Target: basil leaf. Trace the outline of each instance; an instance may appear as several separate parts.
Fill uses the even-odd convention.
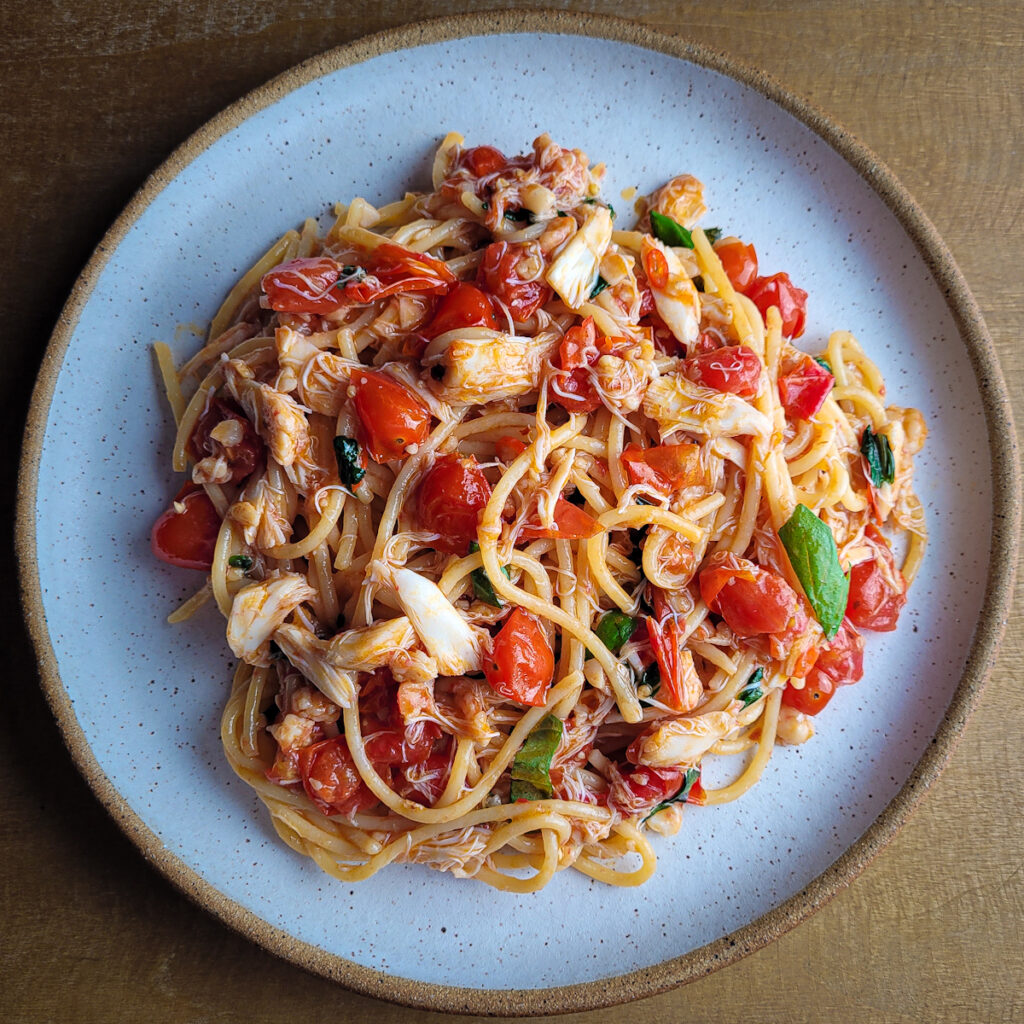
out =
[[[698,275],[691,279],[695,289],[699,292],[703,293],[705,291],[704,284],[702,276]]]
[[[643,705],[647,699],[655,697],[660,689],[660,668],[656,660],[643,670],[636,680],[637,693]]]
[[[514,757],[511,770],[510,801],[515,802],[520,799],[535,800],[551,798],[553,794],[550,772],[551,762],[562,736],[563,726],[561,720],[549,714],[536,725]]]
[[[365,469],[361,466],[360,449],[358,442],[354,438],[343,436],[336,436],[333,442],[340,480],[345,486],[352,487],[358,484],[365,475]]]
[[[472,571],[471,576],[474,592],[477,599],[496,608],[503,608],[503,603],[495,592],[486,570],[482,566]],[[471,541],[469,548],[469,554],[480,550],[478,541]],[[502,566],[501,570],[506,578],[510,578],[508,566]]]
[[[350,282],[363,280],[367,275],[366,271],[363,267],[354,265],[344,265],[334,287],[338,289],[343,289]]]
[[[895,475],[895,468],[894,457],[887,436],[883,434],[874,433],[869,423],[865,428],[862,437],[860,449],[868,465],[871,480],[875,487],[880,487],[886,483],[893,483]]]
[[[250,556],[242,555],[233,555],[228,558],[228,566],[245,570],[251,569],[254,563]]]
[[[616,216],[615,208],[609,203],[604,204],[609,211],[610,217],[614,220]],[[582,199],[583,204],[592,205],[598,202],[597,197],[593,197],[589,198]]]
[[[829,372],[829,373],[834,375],[832,368],[828,361],[821,357],[814,357],[814,361],[816,362]]]
[[[527,224],[533,224],[533,216],[531,212],[523,207],[511,210],[506,210],[504,214],[504,218],[517,222],[524,222]]]
[[[748,706],[763,697],[763,691],[759,684],[763,681],[764,671],[762,667],[758,667],[748,678],[745,685],[737,694],[737,699],[743,702],[744,706]]]
[[[589,299],[593,299],[609,286],[609,284],[599,273],[589,295]]]
[[[700,767],[687,769],[685,773],[683,783],[679,791],[672,797],[658,804],[642,819],[641,824],[645,823],[657,813],[673,804],[686,801],[695,783],[700,779]]]
[[[794,571],[828,640],[834,637],[838,631],[844,617],[849,591],[849,577],[843,574],[840,564],[836,544],[830,528],[806,506],[798,504],[790,520],[779,529],[779,536],[785,547]]]
[[[705,235],[708,241],[712,245],[719,240],[722,235],[722,228],[712,227],[705,229]]]
[[[674,247],[683,247],[693,249],[694,247],[690,231],[671,218],[652,210],[650,216],[653,236],[665,244]]]
[[[639,620],[620,611],[612,611],[605,614],[598,622],[594,631],[612,653],[618,653],[619,649],[631,638]]]

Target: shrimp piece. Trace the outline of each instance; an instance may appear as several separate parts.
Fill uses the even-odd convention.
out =
[[[780,704],[776,738],[777,742],[787,745],[799,745],[812,738],[815,732],[813,721],[808,715],[785,704]]]
[[[274,641],[291,664],[323,694],[340,707],[350,707],[355,699],[355,673],[340,669],[326,659],[330,642],[319,638],[307,627],[287,623],[278,627],[273,636]]]
[[[272,578],[245,586],[235,594],[227,626],[227,641],[235,656],[254,666],[269,667],[272,662],[268,645],[275,632],[298,606],[316,596],[316,592],[301,575],[291,572],[284,572]]]
[[[701,307],[699,295],[680,258],[672,248],[646,234],[641,241],[641,257],[644,268],[650,267],[652,260],[660,264],[663,260],[668,269],[663,283],[655,284],[648,272],[648,279],[658,314],[678,341],[687,347],[696,341],[700,332]]]

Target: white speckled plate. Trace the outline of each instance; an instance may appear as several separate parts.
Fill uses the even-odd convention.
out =
[[[788,928],[850,879],[895,830],[950,749],[984,676],[1001,627],[1010,582],[989,571],[991,547],[1007,565],[1016,536],[1013,436],[990,343],[964,284],[928,222],[872,154],[770,81],[686,44],[619,21],[519,14],[444,21],[388,34],[330,53],[277,80],[227,111],[194,137],[146,185],[96,252],[65,311],[41,374],[26,442],[19,537],[26,603],[49,695],[80,767],[114,815],[168,876],[227,921],[285,956],[371,994],[449,1010],[532,1012],[578,1009],[650,993],[723,964]],[[264,809],[222,758],[217,727],[233,666],[215,612],[174,628],[164,618],[198,583],[198,575],[156,563],[149,554],[148,529],[178,485],[169,469],[172,428],[148,347],[153,339],[168,340],[180,360],[196,345],[180,324],[207,322],[229,286],[281,232],[358,194],[380,202],[429,184],[429,160],[448,129],[518,153],[542,130],[608,164],[606,196],[628,214],[620,189],[647,191],[684,169],[705,181],[711,222],[754,242],[767,272],[784,269],[810,293],[807,347],[819,348],[834,327],[850,328],[883,369],[893,401],[922,408],[932,431],[917,472],[933,541],[897,633],[868,637],[866,678],[833,701],[810,745],[777,751],[761,784],[737,804],[689,811],[679,837],[657,841],[659,873],[639,890],[606,888],[566,871],[542,895],[515,896],[416,867],[393,867],[360,886],[336,883],[276,839]]]

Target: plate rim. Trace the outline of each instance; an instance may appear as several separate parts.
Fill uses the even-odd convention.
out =
[[[76,767],[118,826],[152,865],[182,893],[246,938],[286,960],[362,994],[421,1009],[488,1016],[558,1014],[601,1008],[664,992],[733,963],[795,927],[850,883],[901,829],[952,754],[993,666],[1012,603],[1021,521],[1021,476],[1011,405],[994,346],[977,305],[951,253],[931,221],[889,168],[863,143],[837,121],[754,66],[686,38],[613,16],[536,9],[528,11],[477,12],[416,21],[354,40],[303,61],[242,96],[197,129],[150,174],[101,239],[72,288],[48,342],[33,391],[22,444],[15,515],[15,543],[22,610],[35,651],[42,687]],[[541,989],[476,989],[419,981],[374,970],[299,940],[228,898],[168,850],[105,775],[87,742],[61,678],[46,623],[38,567],[35,526],[38,475],[44,436],[59,373],[78,321],[110,257],[139,217],[185,167],[229,131],[297,88],[330,73],[388,53],[464,38],[526,32],[547,35],[574,35],[633,45],[716,71],[757,91],[808,127],[853,168],[893,214],[916,247],[945,300],[967,351],[981,397],[992,464],[993,522],[988,571],[982,607],[963,674],[934,737],[895,796],[862,835],[831,866],[788,900],[728,935],[663,963],[609,978]]]

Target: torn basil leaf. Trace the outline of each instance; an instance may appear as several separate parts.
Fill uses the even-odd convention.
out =
[[[481,601],[497,608],[503,608],[503,603],[496,593],[485,569],[481,566],[472,571],[471,576],[475,597]],[[474,553],[480,551],[479,542],[472,541],[469,546],[469,553]],[[507,566],[502,566],[501,570],[506,578],[510,578]]]
[[[595,633],[612,653],[618,653],[621,648],[632,636],[637,626],[639,620],[621,611],[610,611],[601,618],[595,627]]]
[[[609,284],[599,273],[590,292],[589,297],[592,300],[604,290],[609,287]]]
[[[685,803],[695,783],[700,779],[700,767],[687,769],[685,773],[683,783],[679,791],[672,797],[658,804],[642,819],[641,824],[645,823],[657,813],[675,803]]]
[[[677,247],[694,248],[691,234],[689,230],[671,218],[651,209],[650,216],[653,236],[668,246]]]
[[[762,698],[764,694],[760,684],[763,681],[764,671],[762,667],[758,667],[749,677],[744,686],[737,694],[737,700],[741,701],[745,707]]]
[[[362,480],[366,472],[361,463],[361,453],[358,441],[352,437],[342,436],[336,436],[333,442],[340,480],[345,486],[354,487]]]
[[[521,799],[534,800],[547,799],[553,797],[553,788],[550,777],[551,762],[562,736],[563,724],[556,716],[548,715],[536,725],[514,757],[511,770],[510,801],[515,802]]]
[[[860,449],[867,463],[871,480],[875,487],[893,483],[895,475],[895,465],[894,458],[888,438],[883,434],[876,434],[869,424],[865,427],[862,437]]]

